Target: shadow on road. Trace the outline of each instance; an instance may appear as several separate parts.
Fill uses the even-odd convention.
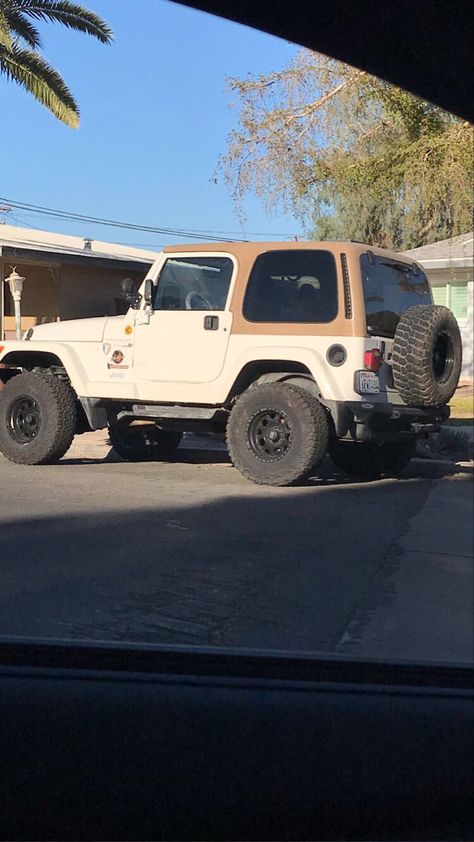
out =
[[[425,501],[433,477],[445,476],[446,466],[423,463],[424,478],[415,477],[419,464],[414,462],[403,480],[352,485],[327,464],[325,476],[301,489],[265,489],[245,483],[213,486],[213,496],[202,498],[202,484],[196,493],[183,482],[182,490],[187,496],[174,500],[163,482],[154,494],[150,471],[146,490],[133,488],[137,475],[128,475],[128,465],[103,465],[91,468],[101,490],[97,501],[107,496],[108,508],[74,513],[59,500],[54,514],[21,517],[2,524],[0,535],[2,586],[0,594],[0,634],[49,637],[245,646],[332,652],[375,575],[393,563],[393,553],[404,529]],[[184,459],[198,458],[187,451]]]
[[[412,461],[409,466],[397,480],[399,482],[417,477],[432,479],[458,475],[474,475],[474,469],[472,465],[462,464],[451,461],[421,459]],[[175,459],[169,460],[169,464],[194,465],[226,465],[233,470],[227,451],[184,448],[177,451]],[[318,474],[312,477],[303,485],[308,486],[319,484],[335,484],[339,485],[354,484],[354,480],[346,476],[333,466],[331,460],[327,459],[318,468]],[[92,464],[97,465],[114,463],[129,464],[112,450],[103,458],[70,458],[66,455],[55,467]],[[367,481],[364,485],[373,484],[373,481]],[[151,464],[145,462],[132,464]]]

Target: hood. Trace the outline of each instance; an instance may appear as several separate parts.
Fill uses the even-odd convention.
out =
[[[106,325],[112,323],[119,321],[123,321],[123,316],[89,318],[50,323],[36,326],[30,329],[32,333],[28,330],[29,338],[33,341],[81,342],[101,342],[103,338]]]

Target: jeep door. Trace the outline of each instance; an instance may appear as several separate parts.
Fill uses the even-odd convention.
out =
[[[232,315],[226,307],[236,269],[235,262],[231,255],[220,254],[201,254],[188,253],[168,256],[161,269],[155,290],[149,319],[137,319],[136,326],[134,364],[136,380],[140,397],[180,401],[179,394],[170,395],[168,387],[164,398],[156,389],[156,383],[204,384],[215,380],[223,369],[232,323]]]

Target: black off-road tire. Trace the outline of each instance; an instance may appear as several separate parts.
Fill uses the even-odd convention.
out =
[[[227,428],[227,445],[233,465],[248,479],[258,484],[277,486],[295,485],[304,481],[323,458],[327,451],[329,430],[326,412],[315,396],[299,387],[289,384],[276,382],[252,386],[239,398],[231,412]]]
[[[447,307],[431,305],[419,305],[406,311],[401,318],[395,334],[392,352],[393,375],[395,387],[407,405],[417,407],[440,406],[448,403],[457,388],[462,364],[462,344],[459,326],[452,312]]]
[[[0,451],[13,463],[28,465],[51,464],[60,460],[70,447],[76,431],[77,415],[75,394],[69,384],[60,380],[47,370],[36,369],[31,372],[24,372],[12,378],[4,387],[0,394]]]
[[[329,445],[329,455],[336,466],[349,476],[357,480],[375,480],[385,477],[398,477],[408,465],[415,452],[416,446],[416,441],[402,442],[356,442],[333,439]]]
[[[182,438],[182,433],[178,432],[160,430],[153,425],[132,425],[124,419],[123,421],[110,421],[108,428],[110,440],[115,450],[124,460],[133,462],[154,461],[168,461],[173,458]]]

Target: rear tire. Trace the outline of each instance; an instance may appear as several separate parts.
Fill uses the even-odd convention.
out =
[[[325,410],[316,398],[304,389],[289,384],[276,382],[251,387],[239,398],[230,415],[227,430],[227,444],[232,463],[246,478],[258,484],[277,486],[287,486],[301,483],[321,461],[327,452],[328,438],[328,423]]]
[[[417,442],[355,442],[334,439],[329,443],[329,455],[336,466],[350,477],[360,480],[375,480],[385,477],[396,477],[406,468],[415,452]]]
[[[51,464],[60,460],[69,449],[76,431],[77,415],[75,394],[68,383],[62,381],[46,370],[37,369],[32,372],[24,372],[12,378],[4,387],[0,394],[0,450],[11,462],[28,465]]]
[[[182,433],[178,432],[160,430],[152,424],[140,425],[131,425],[129,421],[110,422],[108,428],[110,440],[115,450],[124,460],[133,462],[154,461],[167,461],[173,458],[182,438]]]

